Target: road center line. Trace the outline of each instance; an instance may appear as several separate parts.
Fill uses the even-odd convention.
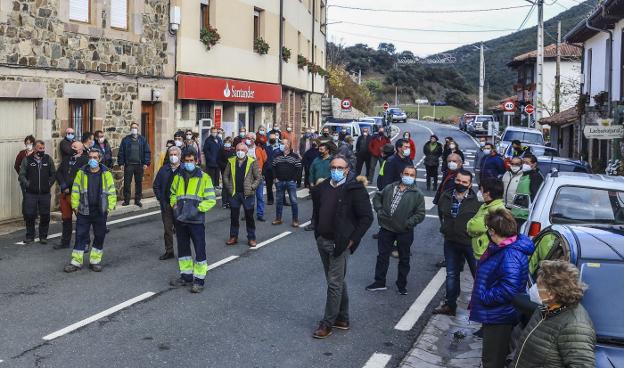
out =
[[[255,247],[249,248],[252,250],[257,250],[262,247],[271,243],[282,238],[291,234],[293,232],[289,231],[286,231],[260,243]]]
[[[441,268],[418,297],[399,321],[395,327],[395,329],[402,331],[410,331],[418,320],[424,311],[438,291],[444,282],[446,277],[446,268]]]
[[[233,255],[232,255],[212,264],[208,266],[208,270],[212,270],[227,263],[239,258],[239,256]]]
[[[364,368],[384,368],[388,364],[392,357],[391,355],[375,352],[369,359],[363,367]]]
[[[299,228],[303,228],[311,224],[311,221],[308,221],[299,225]]]
[[[73,324],[43,337],[43,339],[49,341],[81,328],[87,325],[100,319],[115,313],[121,310],[146,299],[151,297],[156,294],[153,292],[147,292],[140,295],[103,311]]]

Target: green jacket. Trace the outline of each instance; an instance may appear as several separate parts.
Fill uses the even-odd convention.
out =
[[[467,230],[468,234],[471,238],[472,246],[474,254],[477,260],[479,260],[489,245],[489,239],[487,235],[487,228],[485,224],[485,217],[488,213],[493,212],[499,209],[504,209],[505,207],[502,199],[495,199],[497,200],[482,204],[477,213],[467,224]]]
[[[196,168],[192,173],[182,169],[174,176],[171,188],[170,204],[173,208],[175,219],[180,222],[194,224],[204,224],[205,220],[205,213],[216,205],[216,197],[214,188],[210,176]]]
[[[537,271],[540,261],[545,260],[550,252],[554,243],[557,238],[554,234],[550,233],[542,237],[536,245],[535,251],[530,258],[529,263],[529,273],[532,275]]]
[[[402,197],[394,213],[390,216],[391,204],[395,188],[401,183],[396,182],[386,186],[383,190],[375,193],[373,200],[373,206],[376,212],[379,225],[386,230],[397,233],[402,233],[410,231],[425,219],[425,203],[423,193],[414,185],[408,187]]]
[[[593,325],[588,314],[581,304],[576,305],[545,312],[538,308],[523,331],[519,343],[519,350],[515,360],[509,367],[516,368],[595,368],[595,353],[596,337]]]
[[[319,179],[324,179],[329,178],[330,174],[330,164],[332,157],[330,154],[327,159],[323,159],[322,157],[318,157],[314,159],[310,167],[310,177],[309,179],[311,184],[315,185]]]

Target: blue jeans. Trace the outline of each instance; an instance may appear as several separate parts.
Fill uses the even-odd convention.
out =
[[[476,268],[476,262],[471,245],[464,245],[448,241],[444,241],[444,254],[446,262],[446,304],[455,310],[457,306],[457,299],[460,293],[460,273],[463,269],[464,265],[464,261],[467,262],[474,279]]]
[[[276,214],[276,219],[282,219],[283,207],[284,207],[285,195],[287,190],[290,199],[291,205],[293,222],[298,220],[298,216],[297,193],[296,195],[297,186],[296,181],[292,180],[293,181],[280,181],[276,183],[276,195],[277,199]]]
[[[263,218],[264,214],[265,204],[263,190],[264,192],[264,180],[262,180],[258,186],[256,190],[256,201],[257,205],[256,212],[258,218]]]
[[[230,237],[234,237],[238,238],[240,224],[239,220],[240,216],[240,209],[242,205],[245,215],[245,220],[248,240],[256,240],[255,229],[255,221],[253,216],[254,208],[254,196],[244,197],[243,193],[237,193],[230,198],[231,221],[230,232]]]

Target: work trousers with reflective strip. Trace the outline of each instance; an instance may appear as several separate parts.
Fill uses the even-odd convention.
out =
[[[83,257],[86,245],[90,242],[90,229],[93,228],[94,237],[93,246],[90,252],[90,264],[97,264],[101,263],[103,252],[103,245],[106,233],[106,226],[107,214],[95,213],[96,214],[86,215],[77,214],[76,227],[76,236],[75,245],[72,254],[72,258],[71,262],[74,266],[81,267],[84,262]]]
[[[187,281],[191,281],[202,286],[207,273],[207,266],[205,245],[205,228],[204,224],[193,224],[176,221],[175,224],[178,252],[178,256],[181,278]],[[195,261],[193,261],[190,244],[192,239],[195,255]]]

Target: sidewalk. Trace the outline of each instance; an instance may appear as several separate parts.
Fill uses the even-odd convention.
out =
[[[410,351],[398,366],[402,368],[459,368],[480,367],[481,363],[482,340],[471,335],[480,328],[480,324],[468,321],[468,313],[467,308],[470,298],[473,280],[469,272],[464,270],[461,277],[462,291],[458,300],[458,306],[456,318],[442,315],[433,315],[430,319]]]

